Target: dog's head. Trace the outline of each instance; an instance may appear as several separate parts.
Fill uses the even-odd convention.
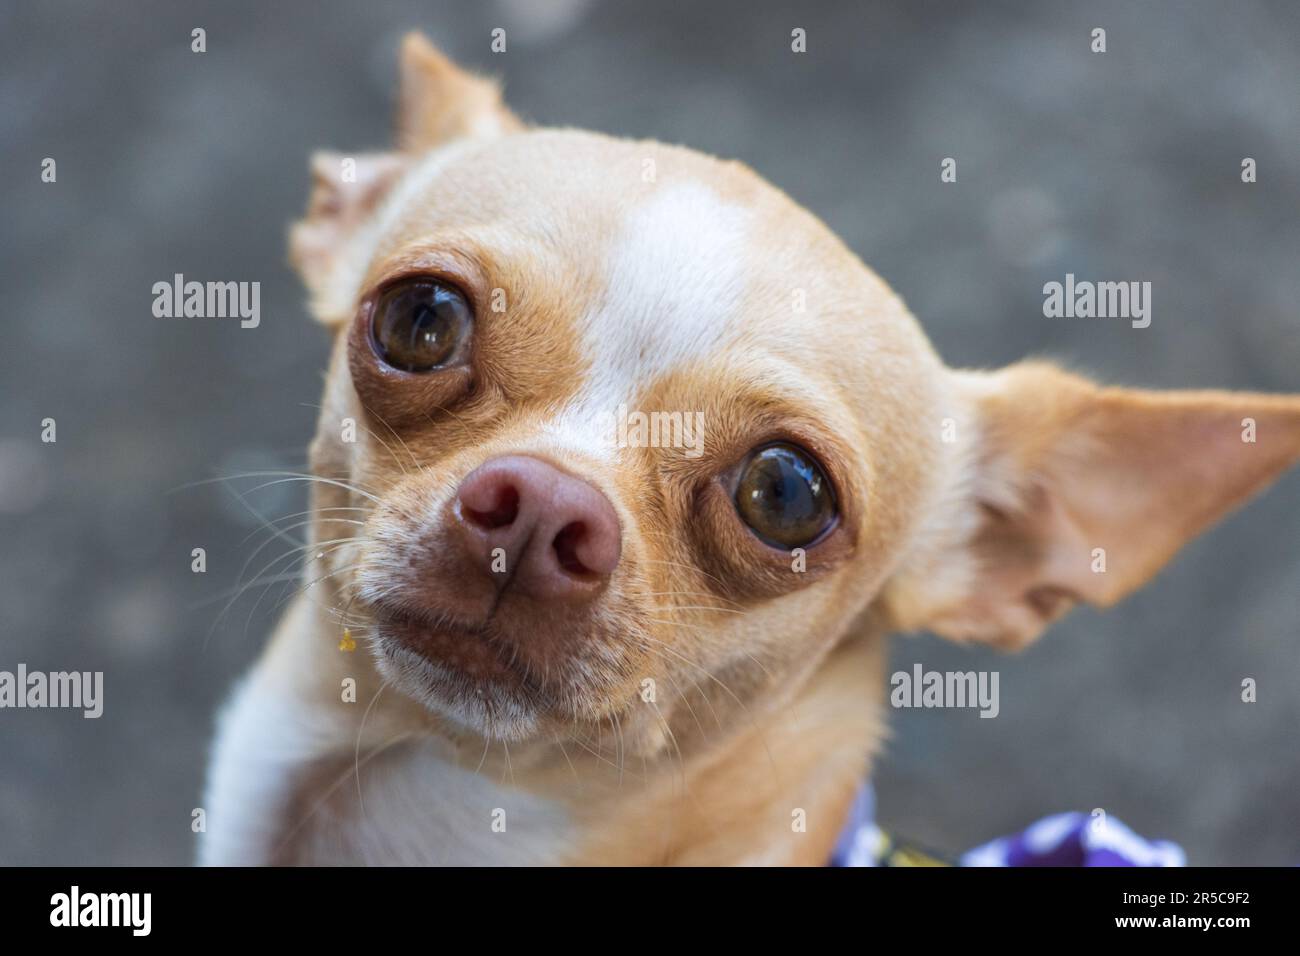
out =
[[[511,741],[614,722],[645,751],[735,723],[742,712],[778,705],[867,614],[891,626],[1015,647],[1079,601],[1109,605],[1148,579],[1182,543],[1267,482],[1300,455],[1300,400],[1224,393],[1159,394],[1104,388],[1041,363],[990,373],[953,372],[942,364],[901,301],[816,219],[743,166],[657,143],[527,127],[504,108],[494,85],[458,69],[417,36],[404,43],[399,148],[389,154],[318,156],[312,208],[293,233],[293,253],[320,319],[338,331],[312,462],[320,476],[316,540],[333,577],[340,616],[371,645],[383,674],[453,727]]]

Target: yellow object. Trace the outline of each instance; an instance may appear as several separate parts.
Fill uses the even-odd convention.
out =
[[[339,650],[343,652],[353,652],[356,648],[356,643],[352,636],[350,629],[344,628],[343,636],[339,643]]]

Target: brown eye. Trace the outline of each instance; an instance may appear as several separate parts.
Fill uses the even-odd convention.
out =
[[[463,295],[454,289],[430,280],[420,280],[399,284],[384,292],[376,304],[372,322],[372,334],[378,352],[385,363],[396,369],[409,372],[423,372],[451,364],[469,337],[472,320],[472,310]]]
[[[830,483],[816,462],[800,448],[786,444],[772,444],[756,450],[742,467],[735,497],[736,507],[740,516],[759,538],[772,546],[786,549],[806,546],[815,542],[832,526],[837,515],[837,507]]]

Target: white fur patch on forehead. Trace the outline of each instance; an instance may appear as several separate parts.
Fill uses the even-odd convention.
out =
[[[589,378],[547,432],[562,443],[588,453],[612,451],[610,421],[649,384],[682,363],[699,361],[718,349],[737,327],[749,277],[744,266],[753,216],[746,207],[726,202],[702,182],[686,181],[659,186],[628,212],[604,261],[605,289],[595,308],[579,320],[579,334],[591,364]]]

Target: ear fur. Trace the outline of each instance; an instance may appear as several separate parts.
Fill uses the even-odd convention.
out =
[[[491,138],[520,130],[524,126],[503,104],[499,87],[491,81],[463,70],[439,51],[419,32],[411,32],[403,38],[400,57],[400,94],[398,120],[398,143],[405,152],[419,153],[462,138]]]
[[[348,242],[374,213],[407,167],[406,157],[392,153],[373,153],[350,156],[335,152],[319,151],[310,159],[313,183],[306,216],[291,227],[289,241],[290,262],[299,273],[312,297],[312,312],[322,321],[329,325],[347,318],[338,314],[339,305],[331,301],[330,279],[335,272],[339,257],[345,254]]]
[[[961,534],[900,577],[900,585],[887,596],[905,628],[924,627],[954,639],[984,641],[1004,647],[1021,647],[1081,600],[1102,607],[1112,605],[1148,581],[1182,545],[1239,506],[1300,458],[1300,397],[1217,391],[1152,391],[1102,387],[1045,363],[1029,362],[994,373],[955,373],[958,392],[965,398],[969,419],[952,522]]]
[[[317,152],[311,160],[313,184],[306,217],[293,226],[290,233],[290,259],[312,296],[312,311],[327,325],[344,321],[352,306],[352,291],[332,288],[341,260],[367,252],[348,249],[350,242],[373,215],[420,154],[466,138],[489,139],[524,128],[502,103],[498,86],[461,69],[434,48],[422,34],[410,33],[402,41],[399,66],[400,86],[397,126],[398,151],[356,154]]]

